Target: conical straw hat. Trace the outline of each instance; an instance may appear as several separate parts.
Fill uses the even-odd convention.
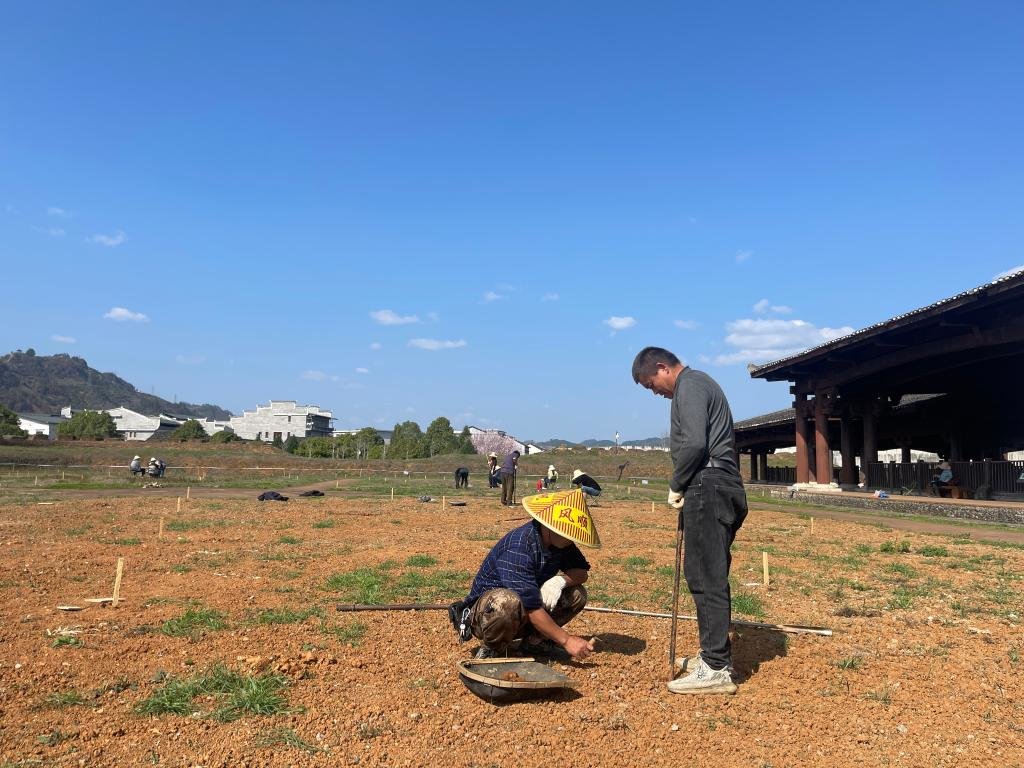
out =
[[[578,489],[528,496],[522,499],[523,506],[533,518],[552,531],[580,545],[596,548],[601,546],[597,531],[588,509],[584,493]]]

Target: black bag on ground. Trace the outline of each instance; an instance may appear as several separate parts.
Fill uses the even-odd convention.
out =
[[[298,494],[301,497],[322,497],[326,495],[318,490],[308,490]]]
[[[281,494],[275,491],[267,491],[256,497],[260,501],[287,501],[289,497],[281,495]]]

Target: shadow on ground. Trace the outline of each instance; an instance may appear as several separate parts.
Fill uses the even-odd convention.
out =
[[[631,636],[615,633],[601,633],[594,636],[597,641],[596,651],[603,653],[615,653],[630,656],[638,655],[646,649],[647,645],[646,641]]]
[[[784,657],[787,653],[788,643],[788,636],[782,632],[759,628],[743,628],[734,630],[732,649],[734,679],[738,682],[744,682],[757,672],[761,664],[772,659]]]

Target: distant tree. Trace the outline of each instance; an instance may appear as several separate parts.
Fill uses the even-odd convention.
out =
[[[7,437],[11,436],[18,437],[25,437],[28,433],[20,428],[18,415],[0,403],[0,437]]]
[[[335,456],[342,459],[347,458],[355,458],[357,453],[355,435],[351,434],[341,434],[334,437],[335,449]]]
[[[425,440],[429,456],[455,453],[457,448],[457,440],[450,422],[446,417],[438,417],[431,422],[426,431]]]
[[[280,433],[275,432],[271,443],[274,448],[281,449],[283,448],[283,441],[281,437]]]
[[[241,439],[237,434],[232,431],[226,430],[222,430],[213,434],[210,438],[210,442],[217,443],[226,443],[230,442],[241,441]]]
[[[283,448],[284,451],[290,454],[294,454],[301,443],[295,435],[291,435],[284,441]]]
[[[408,420],[400,424],[396,424],[393,431],[388,453],[390,457],[407,459],[420,458],[427,455],[427,443],[418,423]]]
[[[32,357],[36,356],[36,351],[32,348],[28,348],[25,352],[26,355]]]
[[[333,438],[319,437],[310,437],[302,440],[296,449],[294,454],[309,458],[330,458],[334,456],[335,446]]]
[[[355,458],[379,458],[383,457],[384,440],[376,429],[369,427],[365,427],[357,432],[354,439],[357,454]]]
[[[111,415],[104,411],[79,411],[66,421],[58,425],[58,435],[83,439],[103,439],[107,437],[113,437],[117,435],[116,425]]]
[[[475,454],[476,450],[473,444],[468,425],[464,427],[457,440],[457,447],[456,452],[460,454]]]
[[[171,433],[171,437],[182,441],[192,439],[207,440],[207,435],[201,424],[196,419],[189,419]]]

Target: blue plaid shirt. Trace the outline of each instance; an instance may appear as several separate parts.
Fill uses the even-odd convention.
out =
[[[541,526],[539,522],[531,521],[507,533],[492,549],[484,560],[473,582],[468,600],[472,604],[486,591],[498,588],[508,588],[518,595],[526,612],[542,607],[540,585],[560,572],[573,569],[590,570],[590,565],[574,542],[564,549],[553,548],[545,549],[541,539]]]

